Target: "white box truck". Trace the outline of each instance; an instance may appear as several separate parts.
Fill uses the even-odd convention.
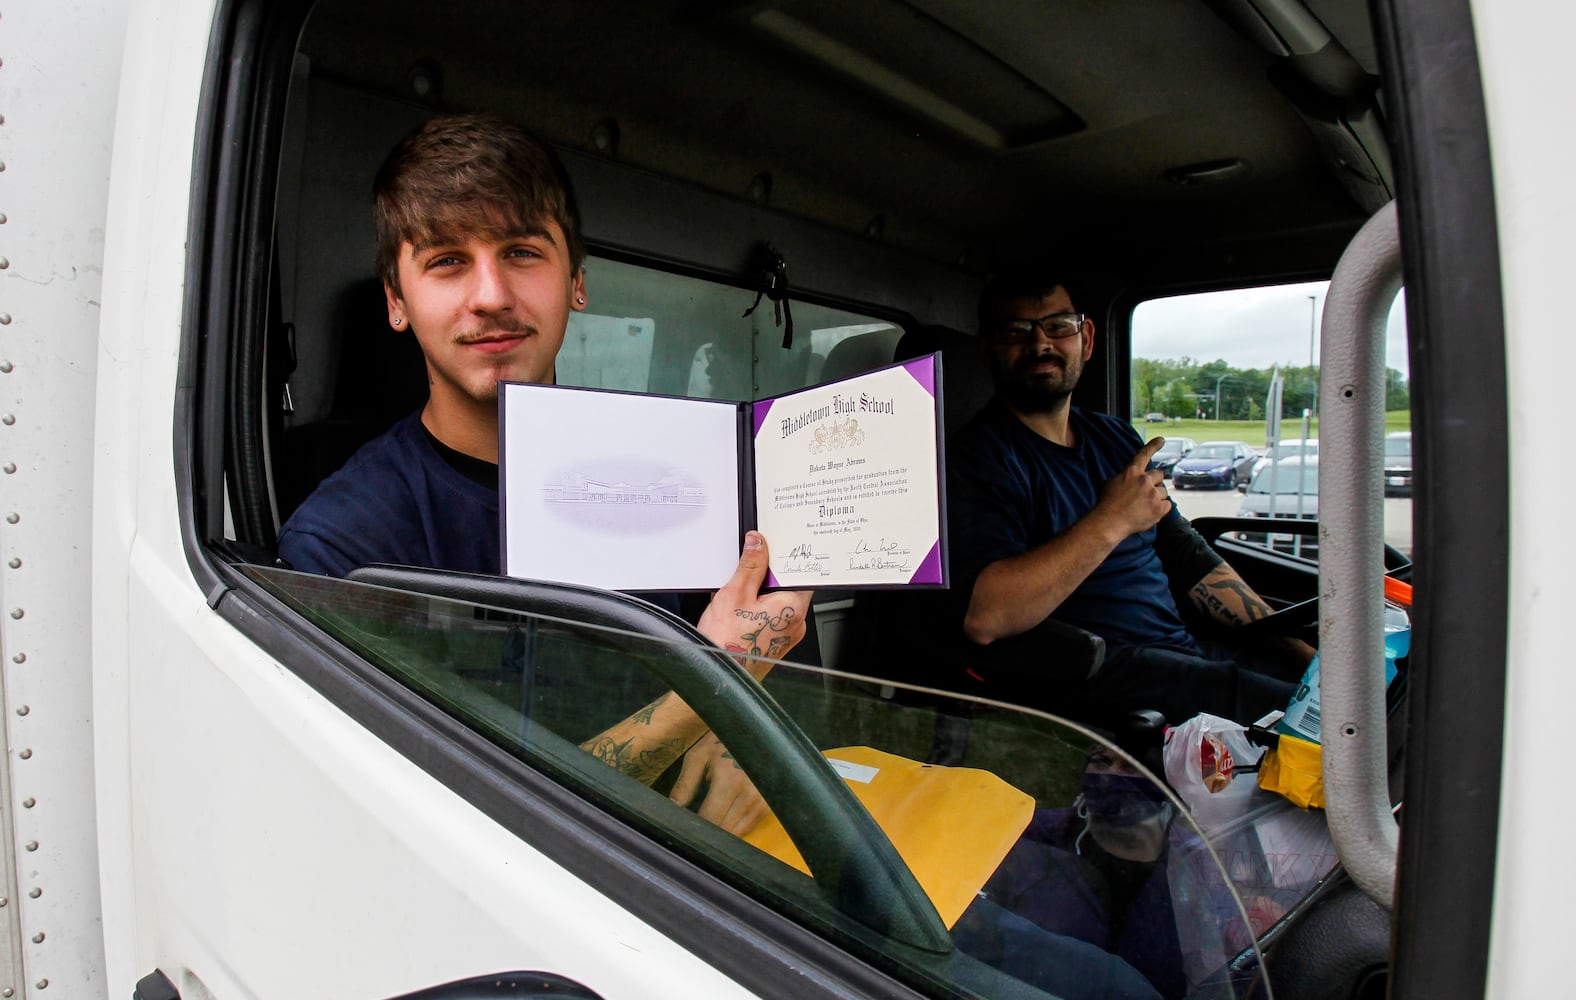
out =
[[[1575,159],[1563,73],[1569,9],[1460,0],[792,1],[62,0],[0,3],[0,997],[1524,996],[1558,991],[1567,977],[1558,914],[1576,879],[1564,863],[1568,610],[1576,604],[1576,542],[1557,525],[1569,482],[1562,402],[1576,354],[1567,327]],[[1131,414],[1132,312],[1140,302],[1191,292],[1331,280],[1320,357],[1321,519],[1317,562],[1217,543],[1294,633],[1322,650],[1326,811],[1211,829],[1153,777],[1173,824],[1164,859],[1136,863],[1171,880],[1158,927],[1120,940],[1135,902],[1099,882],[1098,935],[1063,924],[1072,904],[1051,893],[1004,904],[1002,853],[1034,838],[981,806],[871,819],[858,776],[960,765],[1031,801],[1036,822],[1076,823],[1085,772],[1153,762],[1159,731],[1064,717],[1034,687],[1045,663],[1099,670],[1101,644],[1073,634],[1035,652],[969,649],[937,607],[861,591],[815,598],[819,665],[781,666],[761,686],[674,621],[614,595],[389,566],[346,581],[298,573],[277,558],[278,526],[359,445],[422,403],[426,374],[373,277],[369,184],[387,150],[440,112],[486,110],[542,135],[559,152],[579,192],[590,253],[578,358],[609,359],[620,388],[751,400],[890,362],[915,344],[943,352],[950,430],[988,397],[971,334],[983,280],[1003,261],[1034,251],[1077,288],[1099,333],[1077,404]],[[734,750],[802,861],[721,830],[576,748],[605,714],[678,689]],[[1409,553],[1383,546],[1381,318],[1404,281],[1414,450]],[[1372,656],[1381,641],[1379,592],[1385,572],[1413,584],[1412,652],[1387,694]],[[1083,873],[1085,841],[1046,854]]]

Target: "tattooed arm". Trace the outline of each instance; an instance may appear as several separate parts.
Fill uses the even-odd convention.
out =
[[[669,691],[627,718],[582,744],[582,749],[625,774],[647,784],[651,783],[705,734],[708,726],[679,698]]]
[[[1220,623],[1232,627],[1244,625],[1270,615],[1273,611],[1241,578],[1229,565],[1222,562],[1201,579],[1190,591],[1190,597],[1199,609]]]
[[[716,592],[697,627],[709,640],[735,653],[755,657],[781,658],[804,636],[809,592],[780,592],[761,596],[768,558],[763,536],[749,531],[738,568],[732,578]],[[707,734],[708,726],[678,695],[669,692],[580,746],[585,751],[648,785]],[[708,792],[702,815],[709,806],[716,815],[706,817],[722,825],[752,813],[751,795],[758,804],[759,797],[740,770],[737,777],[730,772],[738,768],[714,736],[704,743],[692,783],[698,784],[701,773],[708,773],[713,791]],[[751,658],[742,662],[758,680],[769,670],[770,665]],[[693,773],[687,763],[685,774]]]
[[[1202,578],[1188,593],[1197,608],[1215,620],[1229,627],[1239,627],[1273,614],[1273,609],[1261,599],[1229,565],[1222,562]],[[1301,657],[1305,664],[1315,651],[1303,641],[1284,636],[1280,641]]]

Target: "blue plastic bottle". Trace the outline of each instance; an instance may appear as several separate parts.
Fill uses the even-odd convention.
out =
[[[1315,743],[1320,743],[1321,722],[1320,703],[1320,658],[1315,653],[1276,730]],[[1384,645],[1385,667],[1385,683],[1387,687],[1397,673],[1396,660],[1408,654],[1410,642],[1410,625],[1405,612],[1387,604]]]

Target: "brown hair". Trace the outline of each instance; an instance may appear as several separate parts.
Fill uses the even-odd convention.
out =
[[[399,294],[398,259],[403,243],[419,244],[468,232],[496,239],[544,228],[548,219],[557,223],[564,236],[572,272],[581,268],[585,252],[573,187],[561,162],[547,146],[503,118],[488,113],[435,117],[398,142],[380,167],[373,184],[378,276]]]
[[[1013,299],[1037,299],[1047,297],[1060,287],[1072,295],[1072,291],[1047,263],[1036,261],[1021,261],[1004,268],[990,277],[981,292],[977,308],[978,335],[989,336],[1002,304]]]

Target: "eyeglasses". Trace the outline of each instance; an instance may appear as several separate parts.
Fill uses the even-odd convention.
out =
[[[1070,312],[1052,314],[1036,319],[1014,319],[1002,321],[994,332],[993,339],[1001,345],[1017,345],[1030,342],[1036,337],[1036,331],[1053,340],[1062,339],[1081,333],[1086,316],[1081,313]]]

